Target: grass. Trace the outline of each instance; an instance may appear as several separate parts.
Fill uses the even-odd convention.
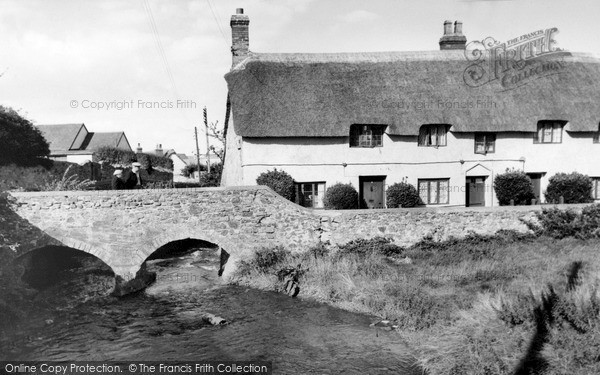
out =
[[[600,374],[600,239],[553,238],[500,231],[496,236],[471,235],[461,240],[453,239],[439,244],[428,238],[409,248],[398,248],[384,239],[355,241],[339,248],[318,248],[299,254],[292,254],[281,248],[260,250],[252,259],[240,262],[233,282],[263,289],[279,289],[276,270],[300,264],[309,270],[302,276],[300,297],[322,301],[347,310],[371,314],[394,321],[422,364],[433,374]]]

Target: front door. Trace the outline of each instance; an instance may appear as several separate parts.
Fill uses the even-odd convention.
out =
[[[534,195],[537,203],[540,203],[541,189],[541,179],[543,175],[543,173],[527,173],[527,175],[531,180],[532,182]]]
[[[384,190],[385,180],[386,176],[359,176],[360,190],[360,196],[361,208],[367,208],[371,209],[378,208],[385,208],[384,199]]]
[[[466,204],[468,207],[473,206],[485,206],[485,181],[486,177],[467,177],[466,184],[466,191],[467,195],[466,200]]]

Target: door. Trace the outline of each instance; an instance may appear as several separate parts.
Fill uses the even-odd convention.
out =
[[[365,208],[372,209],[385,207],[384,200],[384,188],[386,176],[359,176],[360,190],[360,198],[361,208]]]
[[[540,202],[541,192],[541,179],[543,175],[543,173],[527,173],[527,175],[531,180],[532,182],[534,195],[537,203],[539,204],[541,201]]]
[[[485,206],[485,181],[486,177],[467,177],[466,184],[466,191],[467,195],[466,200],[466,207],[477,206]]]

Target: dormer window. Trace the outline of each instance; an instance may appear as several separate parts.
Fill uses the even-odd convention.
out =
[[[534,139],[534,143],[562,143],[562,134],[565,123],[564,121],[539,121],[538,124],[537,132]]]
[[[430,124],[421,126],[419,133],[418,146],[433,147],[446,146],[447,134],[448,126],[444,124]]]
[[[365,125],[353,124],[350,128],[350,147],[364,147],[368,148],[377,147],[382,147],[383,139],[383,135],[386,125]]]

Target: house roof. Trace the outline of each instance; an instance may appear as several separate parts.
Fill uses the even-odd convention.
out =
[[[422,124],[450,124],[453,132],[491,131],[496,132],[535,132],[538,120],[569,120],[566,131],[585,132],[599,131],[600,114],[600,59],[591,55],[578,53],[558,53],[533,60],[542,67],[530,77],[512,85],[509,77],[506,88],[497,80],[475,87],[467,85],[468,76],[464,71],[473,63],[466,60],[464,50],[444,51],[316,54],[274,54],[252,53],[225,76],[230,92],[235,130],[238,135],[249,137],[348,137],[350,124],[387,124],[386,133],[393,135],[417,135]],[[513,70],[514,74],[526,74],[527,67],[521,71]]]
[[[127,140],[124,132],[94,132],[90,133],[90,137],[87,141],[86,149],[91,150],[96,150],[102,147],[119,147],[131,150],[129,143]],[[126,148],[123,142],[124,140],[126,143]]]
[[[51,152],[60,151],[77,150],[81,148],[83,140],[87,134],[87,129],[83,123],[79,123],[77,124],[68,124],[46,125],[39,125],[37,126],[40,131],[49,144]]]
[[[101,147],[107,146],[112,147],[117,147],[128,150],[132,150],[124,132],[88,132],[84,124],[59,124],[57,125],[38,125],[38,127],[49,144],[51,155],[80,154],[89,154]]]

